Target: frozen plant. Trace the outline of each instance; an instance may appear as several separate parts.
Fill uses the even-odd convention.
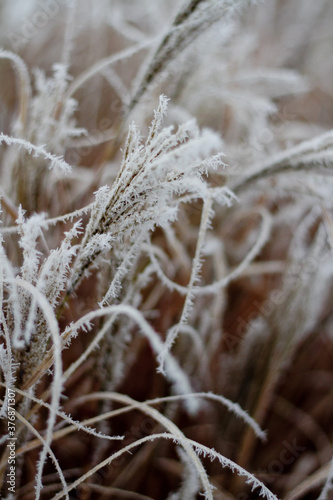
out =
[[[333,8],[329,0],[271,0],[267,3],[250,0],[166,0],[28,1],[15,4],[5,0],[0,3],[0,187],[1,209],[0,244],[0,359],[1,415],[0,460],[1,497],[8,499],[115,498],[221,499],[258,498],[294,500],[304,498],[328,500],[332,492],[332,344],[333,236],[332,193],[333,141],[331,108],[333,67],[329,62]],[[15,482],[8,484],[9,460],[15,460]]]

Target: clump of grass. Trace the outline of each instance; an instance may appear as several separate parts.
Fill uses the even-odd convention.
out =
[[[333,146],[332,113],[316,116],[317,106],[330,96],[325,81],[332,68],[324,66],[317,54],[325,51],[314,34],[333,14],[331,3],[324,0],[315,7],[307,0],[264,5],[249,1],[189,0],[185,2],[127,2],[49,2],[48,8],[30,0],[21,29],[9,0],[1,5],[4,27],[0,59],[2,73],[0,130],[1,192],[0,287],[1,313],[0,373],[2,429],[0,467],[3,498],[142,498],[195,499],[201,494],[208,498],[329,499],[332,492],[332,425],[331,396],[332,310],[330,302],[333,272],[332,173]],[[307,19],[308,31],[291,42],[290,32],[295,16]],[[275,26],[284,26],[284,36],[272,35]],[[37,25],[42,16],[46,26]]]

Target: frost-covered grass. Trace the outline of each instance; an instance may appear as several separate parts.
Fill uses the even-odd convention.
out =
[[[0,172],[1,180],[0,273],[1,499],[116,498],[192,500],[202,495],[208,499],[329,499],[333,493],[332,412],[333,170],[333,65],[331,61],[333,6],[330,0],[268,0],[264,3],[251,0],[95,0],[2,1],[0,5]]]

